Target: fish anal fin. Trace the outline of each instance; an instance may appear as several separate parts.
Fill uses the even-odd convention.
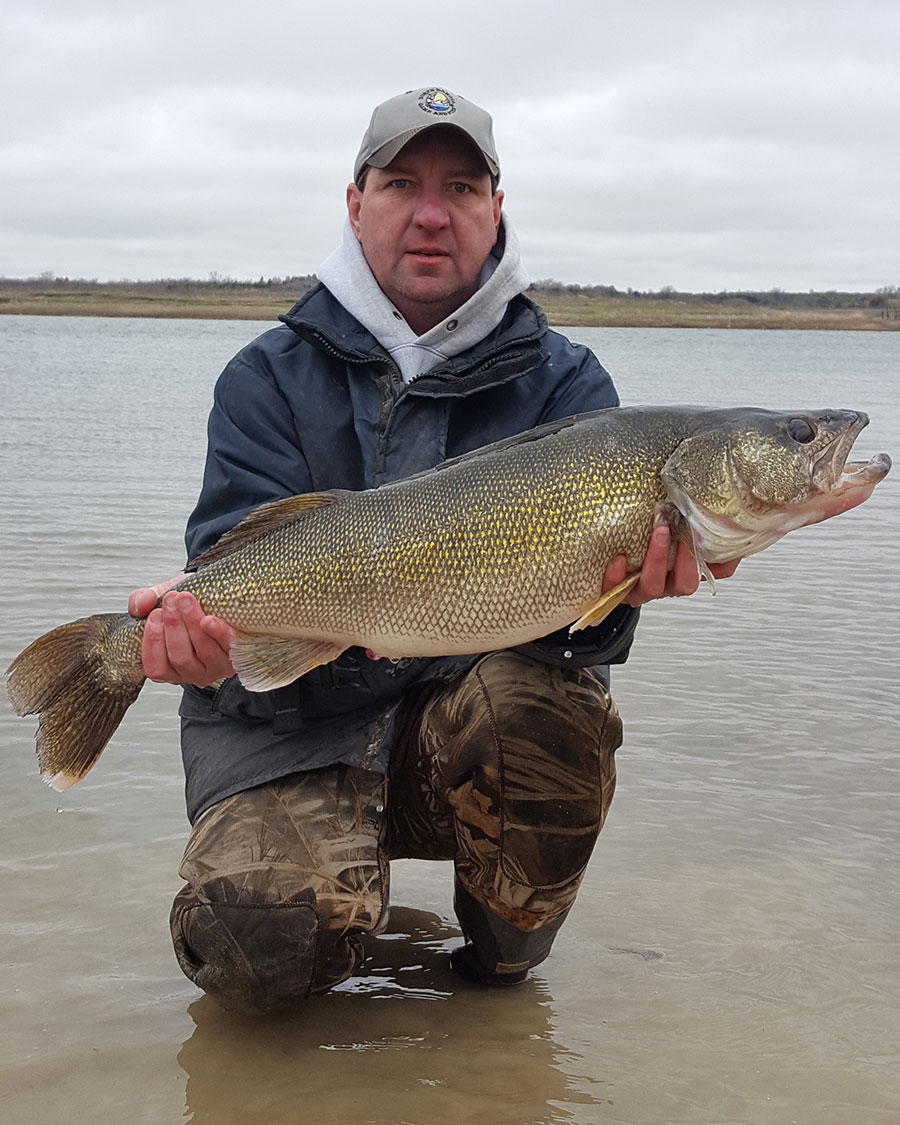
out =
[[[264,504],[248,513],[234,528],[224,533],[213,546],[189,562],[188,569],[195,570],[227,556],[254,540],[279,528],[312,511],[335,502],[347,493],[344,489],[324,492],[302,494]]]
[[[230,656],[236,672],[243,686],[250,691],[259,692],[271,690],[291,683],[315,667],[330,662],[342,653],[346,646],[332,641],[282,637],[236,632],[230,647]]]
[[[570,627],[570,634],[592,625],[598,624],[618,606],[637,584],[640,579],[640,573],[638,572],[626,578],[601,596],[595,604]]]

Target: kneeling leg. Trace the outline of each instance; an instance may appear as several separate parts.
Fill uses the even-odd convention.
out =
[[[310,994],[322,992],[350,976],[363,958],[360,933],[377,931],[386,912],[387,866],[378,844],[385,781],[380,774],[341,766],[292,775],[228,797],[205,812],[195,824],[179,871],[187,883],[174,901],[170,920],[176,955],[185,974],[226,1008],[259,1014],[296,1004]]]
[[[560,927],[570,911],[615,789],[615,751],[621,743],[622,727],[615,705],[602,683],[588,670],[553,667],[513,650],[484,657],[460,682],[427,697],[404,749],[401,786],[406,810],[401,813],[392,797],[390,812],[396,852],[401,838],[419,841],[420,854],[453,857],[456,870],[455,910],[469,945],[455,961],[456,967],[485,979],[516,980],[545,958]]]

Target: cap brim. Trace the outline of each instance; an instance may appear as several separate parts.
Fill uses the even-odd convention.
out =
[[[499,168],[496,162],[483,150],[466,130],[452,121],[431,123],[407,131],[387,142],[360,162],[355,172],[354,180],[358,180],[366,165],[381,169],[388,166],[411,140],[419,134],[437,128],[451,128],[466,137],[473,149],[479,153],[484,161],[488,172],[495,177],[499,177]]]

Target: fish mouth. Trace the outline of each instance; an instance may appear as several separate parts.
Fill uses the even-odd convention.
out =
[[[876,454],[867,461],[848,461],[851,450],[859,434],[869,423],[869,415],[857,411],[855,419],[817,458],[813,467],[813,482],[821,491],[833,493],[867,486],[871,490],[889,471],[892,463],[890,457],[885,453]]]
[[[837,484],[840,489],[858,487],[877,484],[890,471],[892,464],[890,456],[884,452],[875,455],[866,462],[851,462],[845,463]]]
[[[848,461],[849,454],[858,435],[870,423],[866,413],[858,412],[856,418],[820,456],[813,466],[813,483],[820,493],[811,499],[807,510],[812,517],[809,522],[818,522],[849,510],[863,503],[871,494],[875,487],[889,472],[892,465],[891,458],[885,453],[876,454],[867,461]]]

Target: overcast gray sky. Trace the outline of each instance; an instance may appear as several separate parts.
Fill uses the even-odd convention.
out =
[[[900,282],[900,4],[895,0],[754,0],[749,5],[711,0],[547,0],[422,2],[173,0],[0,0],[3,50],[0,74],[0,276],[23,277],[42,274],[105,279],[223,275],[250,278],[312,273],[340,238],[345,189],[361,137],[374,104],[408,88],[440,84],[481,104],[494,118],[507,210],[517,228],[531,277],[640,289],[871,289]]]

